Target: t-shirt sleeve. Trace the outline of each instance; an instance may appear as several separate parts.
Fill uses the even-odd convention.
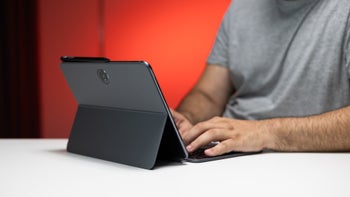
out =
[[[229,59],[228,54],[228,48],[229,38],[228,33],[229,23],[231,11],[232,3],[231,4],[224,17],[217,33],[215,41],[208,58],[207,60],[207,64],[214,64],[223,66],[227,67]]]
[[[349,80],[350,78],[350,18],[348,19],[347,28],[347,32],[344,45],[344,52],[345,64],[347,69]]]

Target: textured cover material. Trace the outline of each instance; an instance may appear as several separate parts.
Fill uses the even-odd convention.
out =
[[[79,106],[69,140],[67,150],[71,152],[102,159],[125,164],[148,169],[152,169],[155,164],[161,140],[167,117],[167,114],[156,112],[144,112],[116,109],[101,108],[92,106]]]

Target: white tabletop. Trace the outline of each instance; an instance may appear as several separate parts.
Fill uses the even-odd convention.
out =
[[[197,164],[191,163],[177,163],[160,166],[153,170],[147,170],[69,153],[65,151],[67,139],[51,140],[47,139],[25,140],[4,140],[0,141],[0,196],[6,197],[17,196],[113,196],[207,196],[276,196],[280,197],[291,196],[295,197],[306,196],[318,196],[350,197],[350,153],[265,153]]]

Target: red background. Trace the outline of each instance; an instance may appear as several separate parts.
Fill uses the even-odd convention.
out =
[[[204,69],[206,59],[214,42],[216,33],[230,0],[181,0],[175,1],[153,0],[146,1],[138,0],[39,0],[39,24],[40,72],[41,125],[42,137],[68,137],[76,110],[76,103],[69,89],[59,68],[59,57],[63,55],[78,56],[104,56],[114,60],[146,60],[151,64],[168,103],[172,107],[176,107],[182,98],[194,84]]]

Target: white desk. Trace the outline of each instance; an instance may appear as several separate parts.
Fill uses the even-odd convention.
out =
[[[266,153],[197,164],[189,163],[168,165],[159,167],[153,170],[146,170],[69,153],[65,151],[67,140],[56,140],[39,139],[35,140],[0,140],[0,197],[23,196],[61,196],[133,196],[137,197],[146,196],[223,196],[271,196],[286,197],[315,196],[350,197],[350,153]]]

